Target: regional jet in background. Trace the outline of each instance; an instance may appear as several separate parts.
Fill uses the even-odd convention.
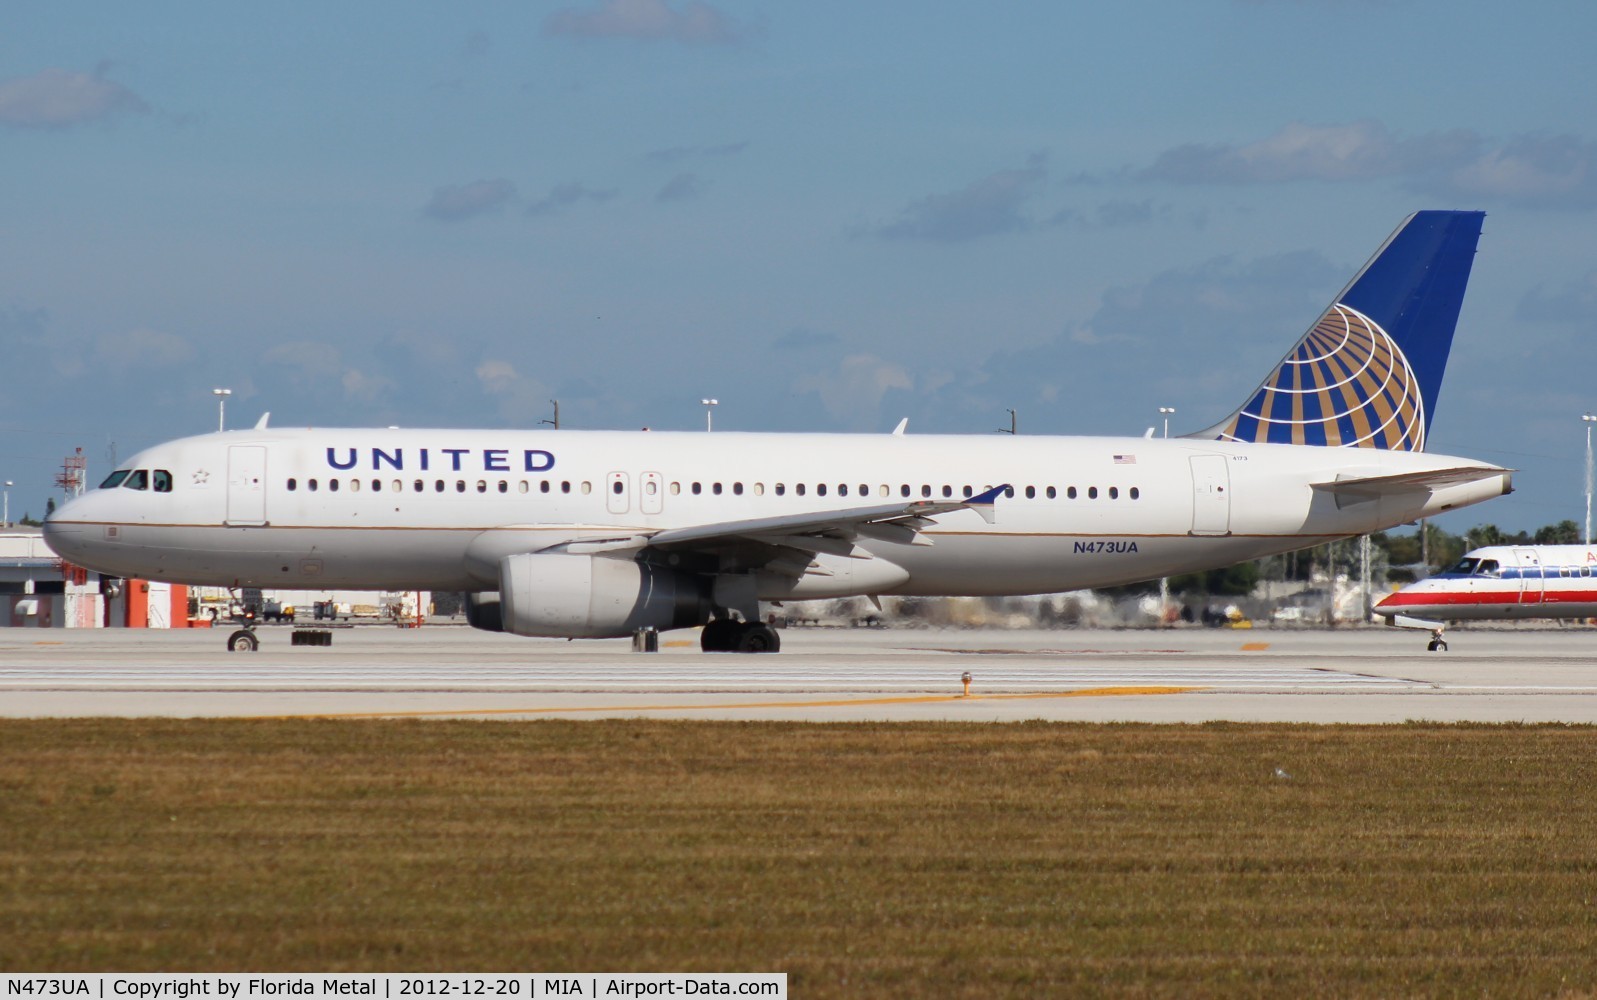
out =
[[[1448,622],[1463,620],[1581,619],[1597,617],[1597,547],[1582,545],[1508,545],[1471,549],[1454,568],[1408,585],[1380,600],[1372,611],[1394,627],[1430,630],[1429,651],[1447,650],[1443,633]]]
[[[148,448],[47,520],[45,538],[62,559],[106,574],[213,586],[464,591],[472,626],[527,636],[591,638],[700,626],[705,651],[774,651],[780,639],[759,617],[759,603],[852,596],[1021,595],[1124,584],[1217,567],[1388,528],[1509,493],[1511,470],[1468,459],[1426,454],[1424,448],[1481,227],[1483,213],[1425,211],[1406,219],[1244,404],[1213,428],[1179,438],[907,435],[738,433],[405,429],[279,429],[266,426],[186,438]],[[231,635],[229,648],[256,649],[253,632]]]

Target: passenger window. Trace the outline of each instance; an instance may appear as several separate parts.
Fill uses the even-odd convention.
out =
[[[518,486],[518,492],[522,494],[527,494],[530,489],[530,484],[526,481],[519,481]]]
[[[131,473],[123,484],[123,488],[135,490],[146,490],[148,487],[148,472],[145,470],[138,470]]]
[[[476,484],[476,489],[478,493],[487,493],[487,481],[479,480]]]
[[[104,489],[117,488],[129,475],[131,470],[119,470],[114,472],[101,483],[99,488]]]
[[[755,483],[753,486],[753,493],[757,496],[763,496],[764,494],[765,488],[763,483]]]
[[[942,486],[942,496],[945,498],[951,498],[953,494],[952,486],[946,484]]]
[[[561,486],[561,492],[568,495],[571,491],[571,485],[570,481],[562,481]]]
[[[508,493],[508,481],[501,480],[497,482],[497,491],[502,494]],[[568,490],[569,492],[569,483],[567,485]]]
[[[885,484],[879,485],[879,496],[885,498],[890,497],[891,491],[889,486]]]
[[[340,480],[334,479],[329,481],[328,488],[330,492],[335,492],[339,491],[340,485]]]
[[[361,481],[358,479],[352,479],[350,482],[350,492],[359,492],[361,488]]]
[[[805,496],[805,484],[801,483],[795,485],[795,492],[797,496]]]
[[[1067,488],[1067,499],[1076,499],[1078,495],[1077,487],[1072,486]]]
[[[743,484],[740,482],[734,482],[732,487],[733,495],[743,495]]]
[[[1088,488],[1087,495],[1089,499],[1097,499],[1098,495],[1098,488],[1094,486]]]
[[[581,485],[581,491],[582,495],[589,495],[591,492],[591,483],[585,480]]]
[[[823,496],[827,495],[827,485],[823,483],[817,485],[816,490],[818,496]]]
[[[673,481],[670,485],[670,492],[672,496],[680,495],[680,483]]]
[[[318,491],[318,480],[313,478],[308,480],[307,481],[307,489],[312,492]]]
[[[644,485],[645,494],[649,496],[654,496],[658,491],[658,484],[652,480],[647,480]]]
[[[784,483],[777,483],[774,487],[774,495],[781,496],[785,495],[786,488]]]
[[[1129,494],[1130,499],[1135,500],[1140,499],[1140,491],[1138,487],[1130,487]]]
[[[446,488],[445,480],[435,480],[435,492],[440,493],[444,492]]]
[[[286,487],[288,491],[292,492],[297,490],[297,479],[291,476],[286,483]]]
[[[392,490],[397,493],[402,492],[403,488],[402,481],[396,479],[391,482]]]
[[[693,482],[690,488],[692,495],[700,495],[702,491],[702,485],[698,482]]]
[[[551,492],[551,483],[546,480],[540,482],[540,492],[546,494]]]
[[[1046,490],[1046,497],[1051,500],[1057,497],[1056,487],[1050,486]]]
[[[867,497],[869,494],[868,484],[860,484],[858,490],[858,495],[862,497]]]
[[[848,496],[848,488],[847,484],[839,484],[838,489],[838,496]]]
[[[1004,493],[1005,498],[1013,498],[1015,495],[1015,489],[1011,486],[1005,488]]]
[[[373,492],[380,492],[382,488],[382,484],[380,480],[374,478],[371,482],[371,488]]]
[[[612,484],[612,490],[614,494],[619,495],[623,493],[623,484],[618,480]]]
[[[1108,495],[1110,499],[1118,499],[1119,495],[1118,487],[1111,486],[1108,491]]]
[[[419,479],[413,481],[414,492],[419,493],[424,492],[424,482]]]
[[[911,487],[907,484],[901,484],[900,493],[901,491],[901,496],[906,498],[911,496]]]
[[[921,496],[928,499],[931,495],[931,489],[930,485],[923,484],[921,487]]]
[[[722,483],[717,482],[712,485],[712,493],[717,496],[722,494]]]
[[[1035,487],[1028,485],[1025,489],[1025,495],[1027,499],[1035,499],[1036,493]]]

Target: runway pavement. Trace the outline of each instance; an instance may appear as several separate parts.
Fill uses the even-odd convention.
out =
[[[694,631],[665,634],[658,654],[633,653],[628,640],[566,642],[493,635],[447,625],[414,629],[368,626],[335,630],[331,647],[291,646],[288,627],[262,627],[259,653],[228,653],[224,631],[0,630],[0,716],[351,717],[583,718],[644,717],[834,721],[896,719],[1201,722],[1218,720],[1377,723],[1413,720],[1597,722],[1597,628],[1553,625],[1449,632],[1450,652],[1426,653],[1424,634],[1377,628],[1333,630],[946,630],[790,629],[783,632],[784,652],[776,655],[702,654]],[[973,677],[968,697],[961,681],[967,671]]]

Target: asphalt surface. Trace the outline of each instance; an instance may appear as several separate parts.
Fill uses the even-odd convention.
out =
[[[1426,634],[1388,629],[955,630],[794,628],[783,631],[784,652],[773,655],[702,654],[693,631],[666,634],[657,653],[634,653],[628,640],[576,641],[522,639],[440,624],[410,630],[378,625],[336,629],[330,647],[290,645],[290,627],[264,626],[258,653],[227,653],[224,630],[0,630],[0,717],[158,716],[173,717],[462,717],[492,719],[639,717],[834,721],[931,719],[985,721],[1037,719],[1164,722],[1247,721],[1386,723],[1409,720],[1597,723],[1597,627],[1549,624],[1450,631],[1448,652],[1426,652]]]

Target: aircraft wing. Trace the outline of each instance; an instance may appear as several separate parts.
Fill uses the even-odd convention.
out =
[[[767,549],[768,559],[753,558],[752,562],[775,561],[780,554],[770,549],[782,549],[847,556],[855,556],[855,541],[862,537],[903,544],[931,545],[920,533],[938,515],[970,508],[992,524],[994,501],[1010,487],[1006,483],[966,499],[911,501],[706,524],[636,534],[625,538],[573,540],[554,548],[575,554],[617,553],[647,549],[709,552],[732,547]]]
[[[1388,496],[1442,488],[1476,481],[1509,473],[1513,470],[1496,467],[1466,466],[1377,476],[1355,477],[1311,484],[1313,489],[1334,494],[1340,502],[1356,502]]]

